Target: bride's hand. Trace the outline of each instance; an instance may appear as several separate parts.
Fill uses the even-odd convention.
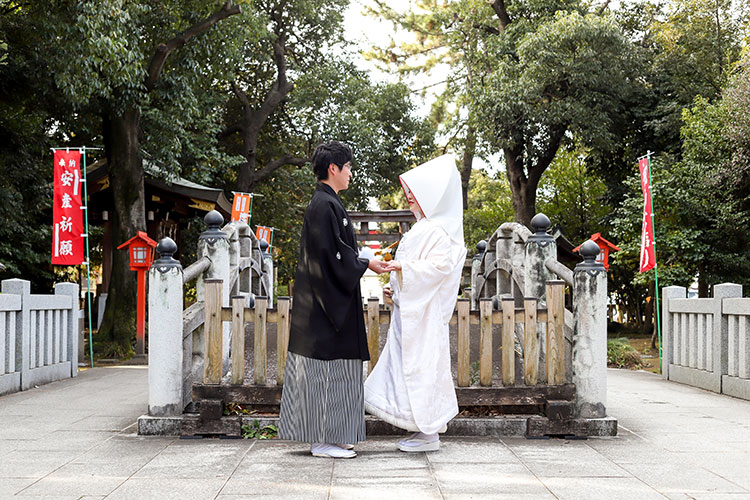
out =
[[[385,268],[386,272],[398,271],[402,269],[401,263],[397,260],[393,260],[386,263],[385,264]]]

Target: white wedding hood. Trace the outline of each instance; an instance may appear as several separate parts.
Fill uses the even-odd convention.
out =
[[[460,245],[464,246],[463,229],[463,205],[461,183],[454,156],[450,154],[446,154],[418,166],[399,176],[402,187],[409,188],[426,218],[439,224],[447,232],[451,239]]]

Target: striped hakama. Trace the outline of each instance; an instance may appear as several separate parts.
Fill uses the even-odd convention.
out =
[[[359,359],[344,359],[324,360],[309,358],[289,351],[287,356],[279,422],[279,438],[289,440],[313,443],[330,443],[353,444],[365,440],[365,431],[363,389],[363,362]]]

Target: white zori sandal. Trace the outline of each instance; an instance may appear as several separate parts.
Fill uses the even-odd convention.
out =
[[[329,458],[353,458],[357,456],[356,452],[351,449],[348,450],[333,444],[323,443],[313,443],[311,446],[311,453],[314,457]]]
[[[440,445],[439,436],[437,433],[433,434],[426,434],[418,432],[407,438],[398,442],[398,449],[405,452],[415,452],[438,451]]]

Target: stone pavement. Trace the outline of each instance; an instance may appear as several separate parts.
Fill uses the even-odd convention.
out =
[[[641,499],[750,500],[750,403],[669,382],[648,373],[609,370],[609,413],[620,421],[620,436],[577,441],[480,438],[444,438],[441,452],[409,455],[396,451],[393,438],[373,438],[358,447],[359,457],[350,461],[310,458],[308,446],[291,442],[211,439],[193,440],[159,437],[140,437],[135,434],[135,419],[145,412],[147,399],[147,371],[143,366],[88,369],[75,378],[0,398],[0,499],[88,500],[101,499],[221,499],[226,500],[307,499],[488,499],[565,499],[578,500]]]

